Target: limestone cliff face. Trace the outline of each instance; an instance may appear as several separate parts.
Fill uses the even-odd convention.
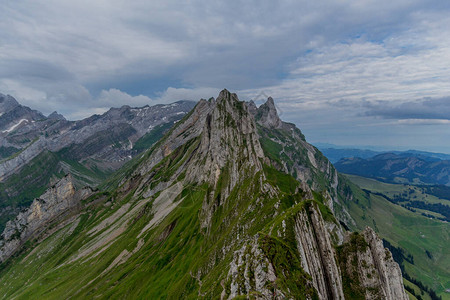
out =
[[[262,170],[262,162],[266,161],[262,148],[260,144],[255,121],[246,104],[238,99],[237,95],[224,89],[216,99],[201,100],[187,119],[173,130],[162,142],[160,146],[151,153],[145,163],[134,172],[135,176],[144,177],[137,191],[145,190],[153,179],[154,173],[150,171],[165,159],[177,156],[186,156],[180,161],[184,162],[173,173],[171,177],[144,193],[146,197],[154,194],[168,187],[183,173],[185,184],[194,183],[199,184],[206,183],[210,184],[212,188],[208,198],[218,197],[204,202],[202,217],[203,225],[207,227],[216,207],[223,204],[237,183],[245,178]],[[187,144],[192,144],[191,150],[187,153],[175,153],[176,149]],[[220,177],[226,177],[223,183],[218,181]],[[220,193],[215,192],[220,188]]]
[[[236,95],[224,89],[212,104],[214,106],[212,110],[206,117],[203,127],[199,150],[196,154],[198,158],[197,166],[188,170],[187,176],[194,180],[201,182],[209,181],[211,183],[216,184],[222,169],[229,163],[229,171],[231,178],[230,191],[238,178],[244,167],[254,167],[253,172],[257,172],[262,170],[261,160],[264,156],[258,137],[255,123],[245,103],[240,101]]]
[[[269,97],[266,102],[262,105],[256,110],[255,109],[256,107],[254,103],[248,105],[252,107],[251,111],[253,111],[254,112],[259,123],[266,127],[271,128],[280,128],[284,125],[279,117],[272,97]]]
[[[372,265],[374,269],[379,276],[379,280],[376,284],[380,287],[381,293],[385,299],[402,299],[406,300],[409,299],[404,289],[401,271],[397,263],[393,259],[391,253],[383,246],[383,242],[371,228],[367,227],[363,234],[365,239],[369,246],[370,253],[366,253],[365,260],[369,262],[372,257]]]
[[[344,288],[347,293],[356,297],[367,299],[386,299],[391,300],[398,299],[407,300],[408,298],[403,286],[401,271],[398,265],[393,259],[389,250],[384,248],[381,240],[372,229],[368,227],[362,234],[354,233],[348,236],[348,241],[338,248],[338,258],[343,275],[344,281]]]
[[[202,216],[204,226],[208,227],[213,214],[217,207],[226,203],[228,197],[238,182],[262,170],[263,151],[259,142],[255,123],[253,118],[244,102],[239,101],[236,94],[223,90],[213,104],[214,108],[206,117],[198,149],[187,166],[186,181],[199,183],[208,182],[213,188],[208,196],[209,201],[204,201]]]
[[[313,284],[317,291],[320,299],[344,299],[342,280],[340,271],[336,262],[336,254],[329,234],[326,228],[325,223],[321,214],[314,206],[310,206],[299,213],[295,219],[295,238],[297,243],[297,247],[300,254],[302,265],[306,272],[311,275]]]
[[[281,223],[283,229],[278,231],[278,238],[288,244],[290,239],[287,226],[292,225],[296,244],[296,251],[287,253],[289,263],[295,265],[296,261],[300,262],[303,272],[304,294],[310,293],[307,299],[312,298],[316,295],[320,299],[350,299],[354,297],[368,299],[408,300],[407,294],[404,289],[400,268],[393,260],[388,249],[384,248],[381,240],[372,229],[368,228],[361,234],[353,233],[347,233],[347,241],[341,245],[334,244],[326,222],[316,205],[310,203],[293,216],[291,220],[286,219]],[[225,288],[222,298],[232,299],[239,295],[258,295],[257,299],[285,299],[295,296],[295,294],[286,294],[277,288],[283,279],[283,273],[288,271],[281,269],[276,260],[271,259],[275,247],[271,244],[268,250],[263,238],[258,235],[239,250],[235,252],[230,267],[228,275],[228,283]]]
[[[84,199],[93,192],[88,188],[76,191],[73,184],[73,179],[71,175],[67,175],[50,188],[41,196],[33,201],[30,207],[20,212],[14,220],[8,222],[3,232],[0,237],[0,262],[3,262],[12,255],[28,240],[32,237],[40,234],[45,228],[48,223],[64,213],[80,204],[80,200]]]

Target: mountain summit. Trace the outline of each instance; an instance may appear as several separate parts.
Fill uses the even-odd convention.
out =
[[[338,174],[315,148],[306,143],[302,134],[294,125],[280,121],[270,98],[261,108],[251,108],[234,94],[224,89],[216,99],[202,100],[160,140],[144,153],[134,159],[102,185],[99,192],[80,202],[78,214],[72,215],[72,222],[64,223],[48,234],[46,239],[32,241],[14,258],[7,260],[0,274],[0,287],[5,297],[144,298],[207,298],[232,299],[239,296],[261,299],[381,299],[408,299],[403,287],[400,269],[373,230],[369,228],[362,233],[347,232],[333,214],[344,195],[340,191]]]

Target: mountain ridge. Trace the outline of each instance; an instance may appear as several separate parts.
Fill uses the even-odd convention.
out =
[[[96,186],[125,163],[155,142],[176,122],[189,112],[195,102],[181,101],[165,105],[137,107],[123,106],[119,108],[112,108],[102,115],[95,115],[79,121],[68,121],[61,115],[53,113],[46,117],[42,114],[18,103],[13,97],[1,95],[2,113],[0,120],[0,204],[2,210],[0,217],[0,230],[3,229],[5,220],[13,216],[9,212],[30,203],[50,186],[69,172],[73,175],[75,185],[79,188],[85,185]],[[27,185],[23,185],[23,180],[28,181]]]
[[[100,201],[79,213],[77,225],[69,224],[47,238],[11,260],[0,272],[0,288],[7,297],[63,297],[142,298],[214,298],[231,299],[235,297],[333,299],[346,297],[361,298],[407,299],[399,268],[374,232],[368,229],[362,234],[345,232],[331,211],[337,207],[328,203],[338,203],[342,196],[338,188],[324,179],[338,175],[313,146],[307,146],[299,130],[284,124],[291,131],[274,131],[272,138],[278,143],[289,137],[293,138],[282,149],[292,148],[290,154],[294,153],[297,145],[305,163],[288,164],[292,157],[278,159],[278,165],[271,166],[278,156],[258,132],[266,128],[266,139],[271,140],[269,134],[279,123],[257,122],[245,103],[240,101],[236,95],[224,90],[217,99],[203,100],[150,149],[136,157],[105,184],[106,190],[89,198]],[[309,171],[303,182],[282,171],[285,167],[291,173],[297,170]],[[36,267],[42,270],[36,278],[31,275]],[[325,180],[313,185],[317,177]],[[328,171],[328,176],[321,173],[321,168]],[[328,188],[316,191],[313,186]],[[271,158],[266,156],[271,150]]]

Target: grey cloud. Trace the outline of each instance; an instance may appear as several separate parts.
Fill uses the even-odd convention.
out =
[[[98,1],[22,0],[3,2],[0,14],[0,92],[13,94],[20,102],[45,112],[58,111],[77,119],[93,111],[99,112],[110,106],[151,104],[179,99],[215,96],[217,90],[226,87],[250,98],[262,91],[280,101],[279,105],[292,120],[307,120],[310,128],[319,128],[323,134],[331,127],[338,139],[337,131],[349,128],[354,131],[356,122],[375,115],[380,116],[397,115],[408,108],[395,103],[432,96],[433,102],[449,94],[450,30],[450,2],[417,0],[311,1],[158,1]],[[430,116],[435,108],[445,112],[445,103],[436,108],[428,107],[425,99],[414,111],[426,111]],[[386,106],[376,103],[377,98],[392,102]],[[363,97],[373,107],[362,104]],[[350,119],[359,113],[358,120]]]
[[[54,81],[69,80],[73,79],[73,75],[64,68],[49,61],[40,60],[24,59],[19,59],[1,60],[0,58],[0,78],[24,78],[30,80],[49,80]]]
[[[154,77],[163,76],[169,81],[178,80],[187,85],[221,87],[225,84],[238,89],[270,85],[280,81],[288,73],[287,64],[308,49],[338,41],[346,37],[361,33],[363,25],[371,28],[374,36],[388,26],[392,30],[406,22],[411,12],[417,9],[430,10],[429,5],[421,1],[385,1],[349,3],[338,3],[334,1],[323,1],[319,3],[307,1],[292,2],[284,1],[277,3],[270,1],[232,1],[225,4],[221,1],[193,1],[187,4],[170,1],[132,2],[114,1],[107,5],[103,3],[87,3],[52,1],[43,2],[39,7],[32,1],[8,2],[2,16],[4,29],[0,35],[11,55],[30,56],[62,65],[85,85],[102,89],[115,87],[104,85],[108,80],[113,81],[122,75]]]
[[[435,99],[429,98],[413,101],[409,101],[398,104],[386,103],[381,101],[373,103],[366,103],[365,106],[366,111],[364,115],[371,116],[376,116],[388,119],[433,119],[450,120],[450,97],[446,97]]]

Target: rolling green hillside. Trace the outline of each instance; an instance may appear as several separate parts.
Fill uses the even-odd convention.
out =
[[[447,222],[423,216],[421,210],[414,211],[388,201],[386,197],[392,198],[396,195],[407,195],[416,201],[422,201],[432,203],[443,203],[448,205],[450,201],[424,193],[422,188],[414,186],[397,184],[389,184],[366,178],[353,175],[346,175],[351,181],[368,192],[360,191],[357,196],[358,201],[349,204],[349,211],[360,229],[370,225],[384,238],[395,246],[404,249],[406,255],[412,255],[414,264],[404,260],[405,270],[410,276],[419,280],[436,291],[444,299],[450,299],[450,294],[444,291],[450,287],[450,224]],[[434,213],[426,211],[427,215]],[[356,193],[358,189],[353,188]]]

